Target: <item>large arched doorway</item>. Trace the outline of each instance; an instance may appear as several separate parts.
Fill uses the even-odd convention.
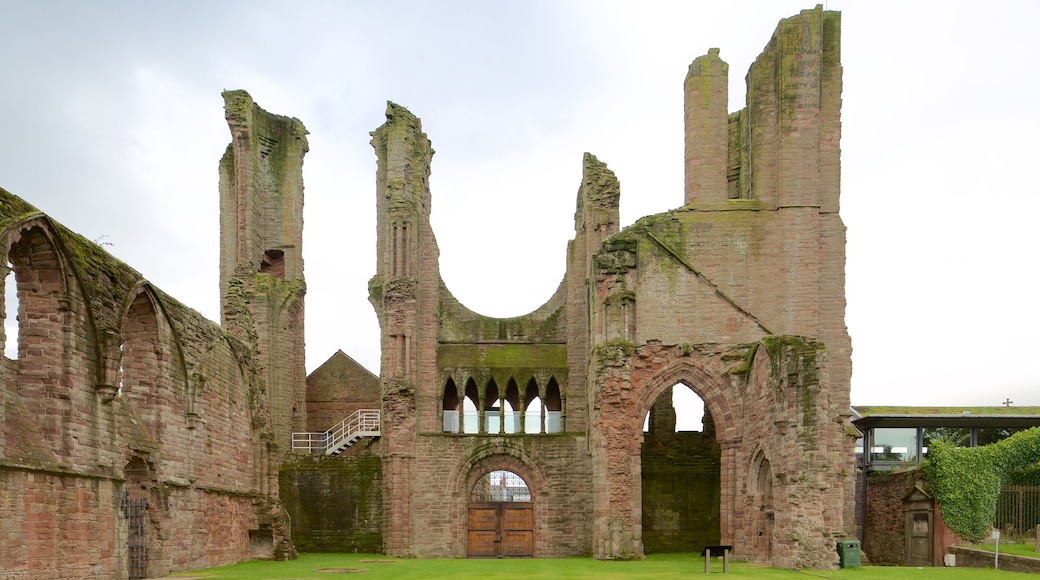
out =
[[[714,421],[703,400],[688,386],[678,383],[661,394],[648,412],[644,424],[643,442],[641,450],[642,536],[645,553],[696,552],[706,546],[720,543],[720,528],[721,454],[715,433]]]
[[[468,557],[531,557],[534,553],[534,512],[530,489],[524,479],[514,472],[500,469],[487,472],[477,479],[469,494],[467,523]]]

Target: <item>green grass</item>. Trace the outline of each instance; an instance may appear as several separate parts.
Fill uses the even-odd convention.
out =
[[[394,559],[374,554],[301,554],[298,560],[286,562],[250,562],[229,566],[172,574],[168,578],[186,577],[215,580],[333,580],[338,578],[363,580],[447,578],[454,579],[581,579],[592,578],[596,580],[682,578],[696,577],[703,574],[704,559],[694,554],[669,554],[653,555],[642,561],[608,562],[585,558],[484,560],[466,559]],[[729,575],[722,578],[749,578],[810,580],[814,578],[849,580],[987,579],[1019,577],[1014,573],[987,569],[953,568],[862,567],[831,571],[795,571],[775,569],[731,561]],[[344,569],[367,570],[363,573],[319,572],[320,569]],[[721,562],[713,562],[712,573],[722,574]]]
[[[1034,548],[1034,544],[1032,540],[1028,540],[1028,542],[1016,543],[1006,542],[1002,540],[999,546],[1000,554],[1010,554],[1040,559],[1040,553],[1036,552]],[[978,545],[970,545],[965,547],[991,551],[995,549],[993,544],[982,544]]]

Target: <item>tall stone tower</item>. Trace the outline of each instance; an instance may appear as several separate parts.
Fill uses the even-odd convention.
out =
[[[439,253],[430,223],[430,192],[428,179],[433,150],[418,118],[399,105],[387,103],[386,123],[372,133],[372,142],[377,158],[377,272],[370,282],[370,300],[376,309],[382,333],[381,392],[383,414],[384,446],[385,525],[395,533],[385,535],[386,552],[393,554],[409,553],[415,531],[412,525],[417,432],[431,428],[421,426],[417,407],[433,393],[420,391],[419,384],[432,385],[435,378],[423,370],[432,368],[436,353],[437,333],[436,329],[439,275]]]
[[[268,444],[287,447],[291,431],[304,431],[306,426],[304,336],[304,299],[305,287],[302,256],[303,200],[302,162],[308,146],[306,129],[298,119],[270,114],[259,107],[245,90],[224,92],[225,114],[233,138],[220,163],[221,254],[220,258],[221,324],[255,350],[260,361],[260,368],[246,370],[258,373],[263,382],[275,440]]]

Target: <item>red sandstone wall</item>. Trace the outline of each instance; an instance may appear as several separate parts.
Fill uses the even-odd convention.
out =
[[[19,336],[4,337],[19,342],[19,357],[1,361],[3,411],[0,418],[0,555],[5,578],[126,578],[127,530],[120,506],[124,491],[148,499],[148,572],[152,577],[179,570],[237,562],[251,557],[250,531],[272,538],[269,554],[293,550],[285,537],[277,495],[277,470],[265,441],[271,441],[270,412],[256,394],[263,389],[257,360],[240,341],[151,286],[140,275],[93,244],[61,227],[6,191],[0,190],[0,207],[9,226],[0,233],[0,248],[14,265],[19,297]]]

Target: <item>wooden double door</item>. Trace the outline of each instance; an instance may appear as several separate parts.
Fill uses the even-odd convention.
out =
[[[533,557],[533,506],[531,502],[470,502],[468,509],[468,557]]]

